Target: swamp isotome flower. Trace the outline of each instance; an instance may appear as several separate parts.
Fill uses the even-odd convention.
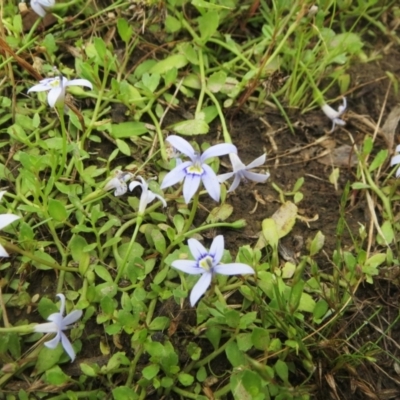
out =
[[[71,359],[71,363],[75,358],[75,352],[70,342],[67,337],[63,332],[63,330],[69,329],[71,324],[75,323],[82,315],[82,310],[75,310],[70,313],[64,318],[63,316],[65,309],[65,296],[62,294],[55,295],[61,300],[60,312],[51,314],[47,319],[47,320],[52,322],[47,323],[39,324],[34,327],[34,332],[47,333],[56,333],[56,335],[53,339],[49,341],[44,343],[47,348],[53,349],[57,346],[60,340],[64,349],[67,353]]]
[[[113,189],[115,189],[114,194],[115,196],[119,196],[124,195],[127,191],[127,182],[134,177],[132,173],[119,170],[114,171],[114,177],[110,180],[107,183],[104,187],[104,190],[107,191]]]
[[[0,214],[0,230],[6,227],[7,226],[20,218],[19,216],[12,214]],[[8,257],[9,255],[2,245],[0,243],[0,257]],[[6,191],[0,191],[0,200],[1,200]]]
[[[28,93],[33,92],[49,91],[47,98],[50,107],[54,107],[57,105],[62,105],[65,99],[66,87],[71,86],[85,86],[93,89],[91,82],[85,79],[77,79],[69,80],[62,76],[55,76],[57,77],[42,79],[39,83],[28,90]]]
[[[397,154],[392,157],[390,165],[392,166],[400,164],[400,145],[397,145],[395,151],[396,153]],[[400,175],[400,167],[398,167],[396,173],[396,174],[397,179]]]
[[[322,110],[328,118],[330,118],[333,124],[330,133],[334,131],[336,125],[338,125],[342,126],[346,125],[346,122],[339,118],[341,117],[341,116],[345,111],[347,107],[347,101],[345,97],[343,97],[343,105],[339,106],[338,111],[334,110],[333,108],[326,104],[321,105]]]
[[[55,5],[55,0],[32,0],[31,2],[31,6],[32,8],[35,12],[37,14],[41,17],[45,17],[46,13]]]
[[[184,179],[183,196],[187,205],[198,189],[201,181],[209,194],[215,201],[219,201],[220,197],[220,185],[216,175],[210,166],[204,162],[209,158],[237,152],[236,146],[229,144],[218,144],[210,147],[201,155],[195,151],[193,147],[184,139],[175,135],[171,135],[166,140],[176,149],[183,154],[189,157],[191,161],[187,161],[180,163],[171,171],[165,176],[160,189],[164,189],[173,185]]]
[[[233,172],[223,174],[216,176],[221,183],[234,176],[234,180],[228,191],[231,192],[235,190],[238,186],[241,180],[250,180],[255,182],[262,183],[268,179],[270,175],[269,173],[263,174],[259,173],[251,172],[249,170],[264,164],[266,160],[266,155],[264,154],[256,159],[246,166],[240,159],[236,153],[229,154],[233,169]]]
[[[165,208],[167,205],[165,199],[160,195],[153,192],[148,188],[148,184],[142,177],[138,176],[138,178],[143,182],[134,181],[129,184],[129,188],[132,192],[136,187],[140,186],[142,188],[142,192],[140,198],[138,214],[143,215],[148,204],[152,202],[155,198],[159,199],[162,203]]]
[[[213,241],[210,249],[208,252],[201,243],[195,239],[188,239],[188,245],[191,253],[195,260],[177,260],[171,263],[172,267],[188,274],[200,274],[202,275],[193,288],[190,297],[190,302],[193,307],[201,296],[205,293],[211,282],[212,278],[215,273],[226,275],[254,274],[254,270],[249,266],[245,264],[239,263],[220,264],[220,261],[223,255],[224,249],[224,239],[222,235],[217,235]]]

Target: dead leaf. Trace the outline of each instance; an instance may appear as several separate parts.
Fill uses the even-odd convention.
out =
[[[344,167],[353,166],[357,164],[357,157],[352,146],[348,145],[344,145],[332,150],[330,153],[324,156],[317,159],[318,162],[322,164],[331,166],[331,165],[339,167]]]

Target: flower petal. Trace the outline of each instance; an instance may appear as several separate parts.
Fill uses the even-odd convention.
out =
[[[30,88],[27,92],[27,93],[34,92],[39,92],[46,91],[51,89],[51,86],[47,85],[47,83],[40,83]],[[51,80],[54,80],[52,77]]]
[[[205,248],[198,240],[191,238],[187,241],[188,246],[193,257],[196,261],[197,262],[201,259],[209,254],[209,253]]]
[[[174,135],[171,135],[166,138],[166,141],[172,145],[175,149],[189,157],[189,158],[194,159],[196,155],[196,152],[193,147],[189,142],[182,138],[178,136]]]
[[[47,333],[54,333],[58,332],[58,328],[56,324],[53,322],[46,322],[48,323],[43,323],[35,325],[34,330],[34,332]]]
[[[67,81],[64,85],[67,86],[83,86],[93,89],[93,86],[91,82],[85,79],[75,79]]]
[[[61,331],[57,331],[57,333],[55,337],[49,341],[45,342],[44,345],[49,348],[51,349],[55,349],[57,346],[60,340],[61,335]]]
[[[43,18],[46,14],[46,10],[38,3],[40,2],[36,0],[32,0],[31,2],[31,6],[35,13],[39,15],[39,16]]]
[[[188,174],[185,179],[183,187],[183,196],[186,204],[188,204],[189,203],[191,199],[197,191],[199,187],[201,181],[201,177],[198,175],[194,175]]]
[[[59,87],[52,88],[49,92],[47,97],[48,103],[50,107],[55,107],[56,104],[64,101],[65,94],[65,90],[64,88],[59,86]]]
[[[233,153],[230,153],[229,156],[232,166],[234,172],[240,170],[241,170],[246,168],[245,164],[241,161],[237,154]]]
[[[163,207],[167,207],[167,205],[166,201],[163,196],[154,193],[155,197],[162,202],[163,206]]]
[[[333,121],[333,123],[337,125],[344,126],[346,125],[346,122],[341,119],[337,118],[336,117]]]
[[[205,272],[200,278],[193,288],[190,295],[190,302],[192,307],[193,307],[204,293],[205,293],[209,286],[211,282],[212,278],[212,273],[210,272]]]
[[[251,172],[249,171],[243,171],[243,174],[246,179],[256,182],[261,183],[265,182],[269,177],[271,175],[268,173],[264,174]]]
[[[231,153],[237,153],[237,148],[233,144],[223,143],[212,146],[206,150],[205,150],[201,156],[201,163],[202,163],[209,158],[214,157],[225,155]]]
[[[250,274],[254,274],[254,269],[249,266],[245,264],[239,263],[231,263],[229,264],[221,264],[214,267],[214,272],[215,272],[222,275],[237,275]]]
[[[234,174],[234,172],[230,172],[228,173],[217,175],[217,178],[220,183],[222,183],[231,178]]]
[[[65,310],[65,306],[66,300],[64,294],[60,293],[56,294],[56,295],[60,300],[60,306],[59,313],[62,317],[64,314]]]
[[[186,175],[186,168],[192,165],[192,162],[188,161],[187,161],[180,164],[175,167],[175,168],[165,175],[160,187],[162,189],[172,186],[184,179]]]
[[[392,166],[395,165],[400,164],[400,154],[397,155],[393,157],[392,157],[390,165]]]
[[[16,215],[12,214],[1,214],[0,217],[0,230],[17,220],[21,218],[20,217]]]
[[[71,361],[72,363],[75,359],[76,355],[71,343],[65,334],[61,332],[61,335],[62,345],[64,349],[68,355],[71,359]]]
[[[61,329],[67,329],[65,328],[72,324],[73,324],[82,317],[83,311],[81,310],[74,310],[66,316],[63,320]]]
[[[209,165],[203,164],[202,167],[203,168],[205,172],[203,174],[202,179],[204,186],[206,189],[211,198],[218,202],[219,202],[220,198],[220,190],[221,192],[220,184],[217,177],[215,173]]]
[[[239,185],[241,181],[241,178],[239,174],[235,174],[235,177],[233,182],[228,191],[228,192],[232,192],[232,191],[236,190]]]
[[[197,262],[192,260],[175,260],[171,265],[173,268],[191,275],[196,275],[204,273],[204,270],[200,268],[197,266]]]
[[[332,120],[339,117],[340,116],[338,112],[328,105],[327,104],[323,104],[321,108],[323,112],[324,112],[326,116]]]
[[[266,155],[264,152],[264,154],[254,160],[249,164],[246,167],[246,169],[251,169],[257,167],[258,167],[264,164],[266,160]]]
[[[9,257],[9,255],[2,245],[0,243],[0,257]]]
[[[223,255],[224,249],[224,237],[221,235],[217,235],[214,239],[210,248],[209,253],[213,258],[214,260],[215,265],[218,264],[221,260]]]

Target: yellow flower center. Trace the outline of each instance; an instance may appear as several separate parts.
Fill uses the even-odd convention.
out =
[[[201,176],[202,175],[204,171],[201,165],[195,164],[194,164],[190,166],[186,169],[186,172],[190,174],[197,175]]]
[[[59,77],[57,77],[49,83],[51,87],[52,86],[54,88],[59,87],[60,85],[60,81]]]
[[[211,271],[213,266],[213,260],[211,256],[207,255],[206,257],[202,258],[199,262],[199,266],[205,270],[206,271]]]

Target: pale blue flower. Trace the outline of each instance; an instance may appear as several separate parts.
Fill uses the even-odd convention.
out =
[[[330,133],[334,131],[336,125],[338,125],[342,126],[346,125],[346,122],[339,118],[341,117],[341,116],[345,111],[347,107],[347,101],[345,97],[343,97],[343,105],[339,106],[338,111],[334,110],[333,108],[326,104],[321,105],[322,110],[328,118],[330,118],[333,124]]]
[[[49,333],[56,333],[56,336],[51,340],[44,343],[45,346],[51,349],[55,349],[60,341],[61,340],[62,345],[64,349],[71,359],[71,363],[76,358],[75,352],[70,342],[67,337],[63,332],[65,330],[71,328],[70,324],[74,324],[77,320],[81,318],[82,314],[82,310],[75,310],[70,313],[64,318],[63,316],[65,309],[65,296],[62,294],[55,295],[60,299],[61,303],[60,308],[60,312],[51,314],[47,319],[47,320],[52,322],[47,323],[39,324],[34,327],[34,332]]]
[[[171,263],[172,267],[188,274],[200,274],[202,275],[191,291],[190,298],[191,305],[194,306],[201,296],[205,293],[211,282],[213,275],[216,273],[224,275],[231,275],[254,274],[254,270],[249,266],[245,264],[239,263],[220,264],[224,250],[224,239],[222,235],[217,235],[213,241],[210,249],[208,252],[201,243],[195,239],[188,239],[188,245],[191,253],[195,260],[177,260]]]
[[[138,177],[141,181],[141,183],[137,181],[134,181],[129,184],[129,188],[132,192],[136,187],[140,186],[142,190],[141,197],[140,195],[139,209],[138,211],[139,215],[144,213],[148,204],[155,200],[156,198],[160,200],[165,208],[167,205],[165,199],[160,195],[155,193],[150,190],[149,189],[148,184],[142,177],[138,176]]]
[[[47,98],[50,107],[54,107],[57,105],[61,105],[64,103],[66,91],[66,87],[71,86],[85,86],[91,89],[93,89],[91,82],[85,79],[77,79],[69,80],[62,76],[55,76],[57,77],[42,79],[39,83],[28,90],[28,93],[33,92],[49,91]]]
[[[264,164],[266,160],[266,155],[264,154],[256,159],[246,166],[240,159],[236,153],[230,153],[229,156],[232,164],[233,172],[223,174],[216,176],[221,183],[234,176],[234,180],[228,191],[231,192],[235,190],[239,185],[241,180],[249,180],[260,183],[264,182],[269,178],[270,174],[268,173],[262,174],[249,171],[249,170],[260,166]]]
[[[392,166],[400,164],[400,145],[396,146],[396,151],[395,149],[396,155],[392,157],[390,165]],[[400,175],[400,167],[398,167],[396,173],[396,174],[397,179]]]
[[[41,17],[45,17],[46,13],[50,11],[53,6],[54,8],[55,4],[55,0],[31,0],[31,6],[32,8],[35,12],[37,14]]]
[[[19,216],[9,213],[5,214],[0,214],[0,230],[6,227],[7,226],[20,218]],[[9,255],[2,245],[0,243],[0,257],[8,257]],[[0,191],[0,201],[6,192],[7,191]]]
[[[204,162],[209,158],[237,152],[236,146],[229,144],[218,144],[210,147],[201,155],[195,151],[191,144],[184,139],[175,135],[171,135],[166,140],[176,149],[183,154],[189,157],[191,161],[186,161],[179,164],[171,171],[166,175],[161,185],[161,190],[169,187],[185,179],[183,187],[183,196],[187,205],[198,189],[201,181],[209,194],[215,201],[219,201],[220,197],[220,185],[216,175],[210,166]]]

